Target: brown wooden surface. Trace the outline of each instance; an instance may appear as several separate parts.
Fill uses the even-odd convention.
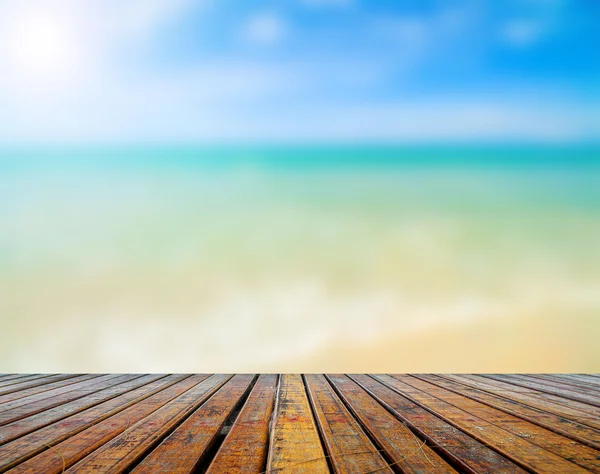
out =
[[[326,453],[320,441],[318,429],[311,409],[302,377],[298,375],[281,375],[275,411],[272,424],[271,441],[266,470],[277,472],[320,473],[329,472]]]
[[[363,472],[379,472],[383,474],[394,473],[375,445],[372,443],[340,399],[335,393],[323,375],[308,375],[304,378],[317,423],[320,429],[329,459],[336,472],[342,473]]]
[[[269,440],[269,426],[274,407],[275,396],[277,391],[278,375],[269,374],[260,376],[239,415],[235,420],[231,429],[210,465],[207,472],[211,474],[216,474],[224,472],[255,473],[263,471]]]
[[[600,377],[595,374],[502,374],[328,375],[124,374],[0,374],[0,472],[53,474],[105,472],[164,473],[303,473],[449,473],[600,472]]]

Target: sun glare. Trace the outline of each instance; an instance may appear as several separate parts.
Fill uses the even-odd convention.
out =
[[[24,81],[47,82],[62,82],[71,78],[75,71],[76,63],[76,49],[72,33],[66,20],[50,12],[28,12],[15,22],[12,33],[11,50],[13,58],[14,71],[19,79]]]

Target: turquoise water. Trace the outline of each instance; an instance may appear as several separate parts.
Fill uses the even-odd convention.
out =
[[[276,147],[172,148],[113,147],[11,150],[0,152],[0,268],[2,335],[0,358],[9,370],[112,371],[137,370],[213,370],[398,371],[473,370],[517,370],[597,371],[600,357],[596,342],[600,336],[600,156],[597,147],[457,147]],[[443,349],[450,339],[452,350]]]
[[[248,167],[287,170],[365,168],[430,167],[459,168],[465,166],[490,168],[557,166],[561,167],[600,166],[600,145],[505,145],[440,145],[436,146],[348,145],[315,145],[277,146],[273,145],[229,146],[106,146],[37,146],[5,148],[0,151],[0,165],[3,169],[53,167],[94,167],[98,166],[184,168],[228,169],[232,167]]]

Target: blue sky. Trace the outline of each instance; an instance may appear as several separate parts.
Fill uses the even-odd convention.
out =
[[[143,142],[264,141],[422,141],[506,140],[565,141],[598,140],[600,129],[600,3],[589,0],[510,0],[499,2],[467,0],[409,1],[355,0],[4,0],[0,1],[0,111],[0,141],[5,142]]]

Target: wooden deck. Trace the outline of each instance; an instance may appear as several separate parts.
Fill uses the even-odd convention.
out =
[[[0,374],[0,472],[21,473],[101,472],[168,473],[298,473],[404,473],[600,472],[600,375],[264,375],[188,374],[160,375]]]

